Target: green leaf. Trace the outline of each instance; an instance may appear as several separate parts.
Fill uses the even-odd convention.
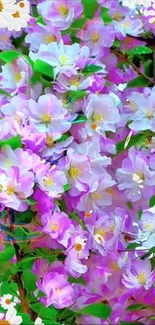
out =
[[[18,287],[16,283],[12,281],[11,282],[5,281],[4,281],[0,287],[0,294],[1,296],[5,294],[9,294],[7,293],[17,296],[17,293]]]
[[[70,136],[71,135],[65,134],[64,134],[61,136],[62,137],[57,140],[56,139],[56,143],[60,143],[67,140]]]
[[[142,45],[141,46],[137,46],[131,50],[130,51],[126,51],[128,52],[136,55],[146,54],[149,54],[153,52],[153,50],[149,47]]]
[[[108,14],[109,11],[110,10],[104,7],[101,8],[101,12],[100,16],[105,24],[106,25],[110,24],[111,23],[113,19],[111,18],[113,17]]]
[[[70,184],[69,183],[65,185],[64,185],[63,189],[64,187],[64,192],[68,191],[70,188]]]
[[[122,321],[121,320],[120,325],[144,325],[144,323],[138,322],[130,322]]]
[[[86,122],[87,120],[86,116],[82,115],[79,115],[76,120],[72,121],[72,124],[77,124]]]
[[[103,69],[103,67],[96,65],[93,64],[89,64],[86,66],[85,67],[82,71],[83,74],[87,75],[88,74],[92,74],[97,72]]]
[[[72,101],[78,100],[84,98],[87,94],[86,92],[81,90],[76,90],[78,91],[68,91],[66,94],[66,95],[69,100],[69,102],[74,102]]]
[[[27,269],[23,271],[22,278],[23,283],[24,287],[27,290],[25,291],[34,292],[36,288],[36,282],[37,278],[34,273],[31,273],[33,272]]]
[[[82,18],[78,19],[74,21],[73,22],[70,27],[70,29],[81,29],[84,25],[86,22],[86,18]]]
[[[37,24],[40,24],[46,26],[46,25],[45,21],[44,21],[42,16],[39,16],[37,20]]]
[[[99,7],[99,5],[96,0],[91,0],[91,3],[90,0],[82,0],[83,10],[84,17],[91,19],[93,18],[96,12]]]
[[[127,311],[140,310],[145,308],[152,309],[152,306],[151,305],[139,304],[135,304],[128,306],[126,309]]]
[[[34,325],[34,322],[31,321],[30,315],[22,313],[19,313],[18,311],[17,315],[22,317],[22,321],[21,325]]]
[[[140,208],[140,210],[138,210],[138,219],[140,220],[143,212]]]
[[[154,205],[155,207],[155,195],[153,195],[150,199],[149,203],[149,207],[152,208]]]
[[[27,198],[27,203],[31,206],[37,205],[36,204],[37,202],[38,201],[34,200],[30,197],[31,198]]]
[[[131,81],[127,84],[127,88],[139,87],[148,86],[148,81],[145,77],[141,76],[139,76],[137,77]]]
[[[126,247],[126,251],[130,251],[135,249],[136,248],[142,246],[140,244],[136,243],[131,243]]]
[[[16,148],[22,148],[22,144],[20,135],[19,135],[12,137],[6,140],[0,140],[0,148],[5,145],[9,145],[14,151]]]
[[[71,283],[78,283],[83,285],[87,285],[85,281],[82,276],[78,278],[75,278],[71,276],[69,276],[68,281]]]
[[[15,224],[27,224],[31,222],[34,217],[34,212],[30,211],[32,210],[28,210],[24,212],[15,212]]]
[[[78,313],[85,315],[89,315],[103,319],[107,319],[111,314],[112,310],[111,310],[110,306],[100,303],[97,303],[89,305],[78,311]]]
[[[9,245],[5,247],[3,251],[0,252],[0,261],[4,261],[5,262],[9,261],[14,257],[15,253],[14,247],[13,245]]]
[[[84,223],[78,216],[75,212],[72,212],[69,216],[70,218],[76,220],[78,224],[80,224],[83,229],[86,230],[87,230],[87,228]]]
[[[153,65],[153,61],[150,59],[148,60],[144,63],[144,71],[147,76],[152,77]]]
[[[50,321],[56,320],[57,312],[57,310],[53,307],[46,307],[42,304],[40,302],[36,302],[38,303],[30,304],[30,308],[35,311],[38,315],[40,317],[46,319],[50,319]],[[53,322],[52,323],[53,325]]]
[[[51,265],[56,259],[57,255],[55,251],[54,250],[54,255],[51,249],[50,251],[50,249],[41,247],[42,248],[38,248],[34,251],[36,255],[41,256],[47,260],[48,260]]]
[[[0,90],[0,94],[2,95],[11,97],[11,95],[7,92],[1,89]]]
[[[7,51],[2,51],[0,54],[0,59],[4,61],[6,63],[11,63],[16,59],[19,57],[23,57],[24,58],[33,66],[33,63],[31,59],[26,55],[21,52],[20,52],[13,50],[5,50]]]
[[[38,72],[46,76],[50,77],[51,80],[53,80],[54,76],[53,70],[52,66],[45,62],[41,60],[36,60],[34,64],[34,71],[37,72]]]
[[[139,134],[141,133],[134,135],[136,136],[131,136],[130,141],[129,140],[127,147],[126,145],[126,149],[129,149],[131,147],[139,144],[145,139],[145,135],[143,134]],[[118,143],[116,145],[117,154],[118,154],[125,150],[125,145],[127,137],[125,140],[121,141]]]

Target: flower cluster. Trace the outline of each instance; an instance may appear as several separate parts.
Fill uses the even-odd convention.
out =
[[[91,2],[87,0],[32,0],[30,9],[28,0],[22,0],[17,3],[13,0],[1,0],[0,5],[0,96],[0,260],[4,271],[0,271],[0,324],[10,325],[21,324],[39,325],[82,324],[116,325],[135,324],[153,325],[155,306],[155,258],[154,253],[155,237],[155,72],[153,68],[155,64],[154,45],[155,30],[151,11],[155,8],[155,1],[147,0],[128,1],[104,0],[95,0]]]

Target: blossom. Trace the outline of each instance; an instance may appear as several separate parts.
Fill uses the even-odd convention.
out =
[[[29,1],[27,0],[22,0],[16,5],[17,7],[15,13],[14,12],[11,16],[10,14],[10,18],[8,22],[7,28],[11,31],[15,30],[16,31],[20,31],[21,29],[22,28],[27,27],[27,22],[29,21],[30,17],[29,12],[30,14],[30,8]]]
[[[44,323],[43,323],[41,318],[39,317],[37,317],[34,324],[37,325],[44,325]]]
[[[155,183],[155,175],[154,171],[151,171],[148,166],[146,157],[141,154],[142,153],[137,154],[133,147],[129,150],[129,154],[128,157],[124,159],[122,166],[122,168],[118,168],[116,174],[118,182],[118,187],[120,190],[124,190],[124,193],[127,198],[133,202],[139,200],[142,196],[146,198],[147,197],[151,197],[151,194],[153,194],[153,187]]]
[[[126,270],[126,271],[123,275],[122,283],[128,288],[132,288],[137,289],[143,287],[146,289],[147,289],[153,285],[155,276],[155,271],[152,271],[151,273],[151,265],[149,260],[139,260],[132,262],[131,268]]]
[[[56,98],[56,96],[49,94],[44,95],[40,96],[37,103],[34,100],[30,99],[29,102],[30,116],[29,118],[31,123],[35,125],[38,131],[43,132],[47,132],[52,133],[52,136],[54,140],[58,139],[59,137],[69,129],[71,125],[69,121],[70,116],[69,115],[66,109],[64,109],[61,101]]]
[[[8,324],[12,325],[16,324],[18,325],[22,323],[22,317],[20,316],[16,316],[17,312],[14,307],[11,307],[11,309],[10,307],[6,313],[5,318],[3,314],[0,314],[0,320],[1,324],[3,322],[4,324]]]
[[[11,91],[13,93],[17,91],[17,90],[20,91],[27,86],[30,78],[31,78],[32,74],[32,69],[30,65],[26,59],[22,58],[17,58],[17,59],[12,62],[13,63],[8,63],[3,66],[2,67],[2,73],[0,73],[0,83],[1,87],[7,91]]]
[[[42,281],[38,280],[37,283],[38,288],[45,293],[46,297],[40,298],[40,302],[41,300],[46,306],[47,307],[51,305],[58,309],[61,309],[66,307],[70,307],[73,303],[75,298],[74,297],[74,292],[72,286],[67,282],[67,278],[65,274],[62,273],[60,274],[56,272],[49,272],[43,277]]]
[[[1,25],[2,29],[4,27],[8,27],[8,24],[11,17],[11,14],[14,14],[16,12],[17,6],[15,5],[16,1],[17,0],[1,0],[0,5],[0,15]]]
[[[62,39],[58,45],[55,41],[47,45],[41,44],[38,53],[36,53],[30,52],[30,57],[34,62],[38,59],[42,60],[48,63],[53,67],[54,67],[54,77],[56,77],[58,73],[59,72],[63,72],[72,71],[73,68],[84,68],[85,65],[89,56],[89,48],[85,46],[84,46],[80,48],[80,44],[76,43],[72,45],[64,45],[64,43]]]
[[[82,9],[81,0],[77,0],[76,2],[67,0],[62,0],[58,2],[56,1],[58,0],[54,0],[52,1],[45,1],[37,6],[38,10],[38,11],[46,20],[51,22],[53,26],[54,26],[61,29],[62,30],[66,29],[70,26],[73,19],[77,18],[82,13]]]
[[[114,98],[106,94],[100,95],[93,94],[89,96],[88,103],[85,110],[86,112],[86,116],[88,119],[87,125],[88,129],[88,133],[93,134],[91,133],[96,132],[101,135],[105,136],[105,131],[110,131],[115,132],[116,127],[116,123],[118,123],[120,119],[119,111],[118,111],[116,102]]]
[[[1,304],[2,308],[7,309],[14,307],[16,304],[16,302],[12,301],[13,296],[9,294],[4,294],[0,299],[0,306]]]

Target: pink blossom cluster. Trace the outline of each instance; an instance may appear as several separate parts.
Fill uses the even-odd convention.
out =
[[[0,204],[2,216],[4,212],[25,215],[28,210],[34,214],[29,224],[37,234],[37,238],[31,242],[30,251],[25,253],[31,259],[34,253],[44,248],[54,256],[52,263],[45,257],[34,257],[32,271],[36,277],[36,289],[34,297],[46,307],[52,306],[59,310],[67,308],[78,314],[74,324],[127,324],[138,321],[150,325],[154,325],[155,293],[154,247],[155,243],[155,208],[150,203],[155,194],[155,83],[152,75],[147,75],[145,61],[151,61],[151,51],[145,53],[146,60],[142,58],[142,51],[136,62],[138,52],[134,55],[134,49],[148,51],[147,39],[153,40],[155,36],[155,27],[141,11],[144,7],[140,4],[129,7],[127,1],[105,0],[91,1],[90,10],[96,3],[96,9],[92,17],[86,14],[84,4],[90,1],[72,0],[33,0],[31,7],[31,18],[27,28],[16,33],[0,28],[0,58],[1,62],[0,81]],[[102,303],[112,309],[108,320],[85,314],[80,316],[77,312],[89,304]],[[22,144],[13,148],[10,140],[18,136]],[[6,234],[2,233],[1,252],[5,249]],[[15,54],[12,59],[7,59],[6,53]],[[136,309],[128,307],[132,305],[143,306]],[[12,260],[12,264],[18,262],[16,255]],[[5,225],[5,217],[1,223]]]

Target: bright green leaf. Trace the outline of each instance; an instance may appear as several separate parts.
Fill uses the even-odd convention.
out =
[[[148,309],[152,309],[152,306],[151,305],[139,304],[134,304],[129,306],[128,306],[126,310],[128,311],[139,310],[146,308]]]
[[[53,69],[52,66],[45,62],[41,60],[36,60],[34,64],[34,71],[37,72],[41,73],[42,74],[51,78],[52,81],[54,77]]]
[[[6,262],[9,261],[14,257],[15,253],[14,247],[13,245],[9,245],[5,247],[3,251],[0,252],[0,262],[2,261]]]
[[[72,102],[76,100],[78,100],[84,98],[87,94],[85,91],[81,90],[77,90],[75,91],[69,91],[66,93],[67,99],[68,97],[68,102]]]
[[[40,317],[46,319],[50,319],[51,321],[56,320],[57,312],[57,311],[54,307],[50,306],[52,307],[46,307],[42,304],[39,302],[31,304],[30,305],[31,309],[35,311],[38,315]],[[52,323],[53,325],[53,322]]]
[[[34,273],[27,269],[25,270],[24,270],[22,275],[22,279],[24,286],[24,287],[26,290],[27,291],[31,292],[35,291],[36,287],[36,282],[37,278]]]
[[[5,145],[9,145],[14,151],[16,148],[22,148],[22,144],[20,135],[19,135],[12,137],[5,140],[0,140],[0,148]]]
[[[149,77],[152,77],[153,65],[153,61],[151,59],[147,60],[144,64],[144,70],[145,74]]]
[[[138,46],[137,46],[132,49],[129,51],[128,52],[136,55],[147,54],[149,54],[153,52],[153,50],[149,47],[142,45]]]
[[[110,24],[111,23],[113,19],[111,18],[113,17],[108,14],[109,10],[108,8],[103,7],[101,8],[101,12],[100,16],[105,24],[106,25]]]
[[[16,59],[19,57],[23,57],[24,58],[33,66],[33,63],[31,59],[26,55],[21,52],[20,52],[13,50],[5,50],[7,51],[2,51],[0,54],[0,59],[4,61],[6,63],[11,63]]]
[[[149,207],[152,208],[154,205],[155,207],[155,195],[153,195],[150,199],[149,203]]]
[[[89,315],[103,319],[107,319],[111,314],[112,310],[111,310],[110,306],[100,303],[97,303],[89,305],[78,311],[78,313],[85,315]]]
[[[82,0],[83,10],[84,17],[91,19],[93,18],[96,12],[99,7],[99,5],[96,0],[91,0],[91,3],[90,0]]]
[[[64,134],[61,136],[62,137],[57,140],[56,139],[56,143],[60,143],[67,140],[70,136],[68,134]]]
[[[103,67],[96,65],[92,64],[88,64],[82,71],[83,74],[87,75],[88,74],[92,74],[97,72],[103,69]]]
[[[68,191],[70,188],[70,184],[69,183],[65,185],[64,185],[63,189],[64,187],[64,192]]]
[[[138,247],[140,247],[140,244],[136,243],[131,243],[126,247],[126,251],[130,251],[134,250]]]
[[[131,81],[127,84],[127,88],[141,87],[148,86],[148,81],[145,77],[141,76],[139,76],[137,77]]]
[[[83,115],[79,115],[76,120],[72,121],[72,124],[78,124],[83,123],[87,121],[87,118]]]
[[[33,198],[27,198],[27,203],[31,206],[36,205],[37,201],[32,199]]]

